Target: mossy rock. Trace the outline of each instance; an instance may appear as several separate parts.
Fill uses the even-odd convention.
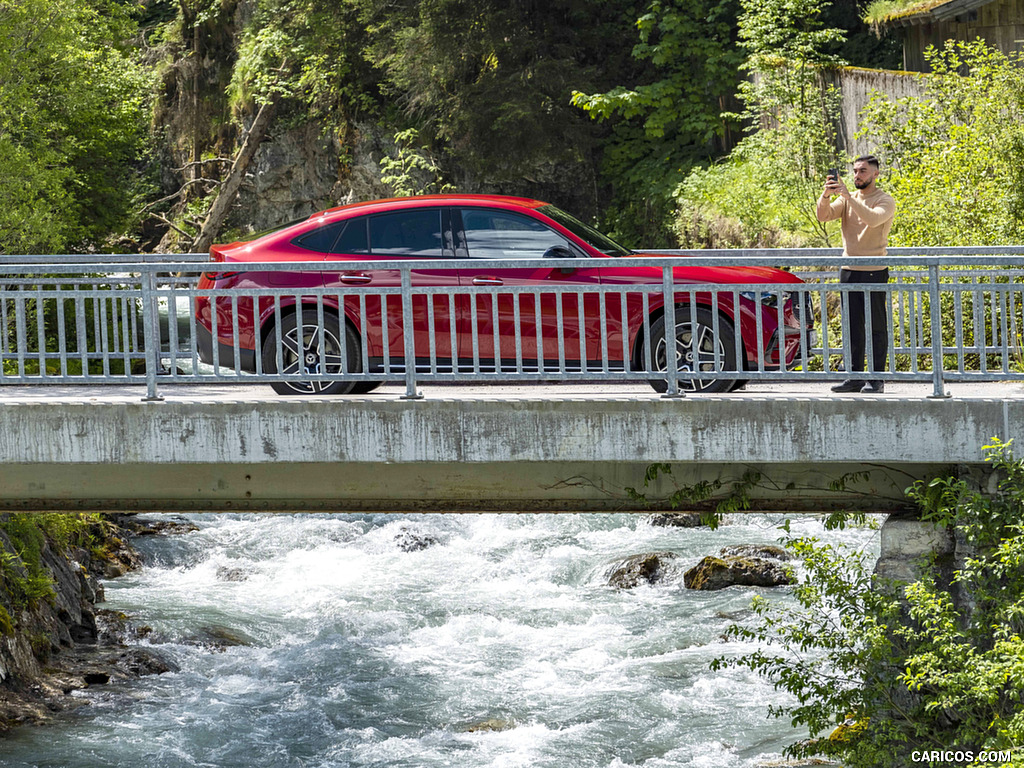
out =
[[[662,551],[635,555],[627,558],[611,568],[607,576],[608,584],[613,587],[620,589],[631,589],[644,584],[653,585],[665,580],[676,572],[673,562],[678,556],[671,552]]]
[[[710,591],[722,589],[732,586],[774,587],[794,584],[795,580],[789,570],[776,561],[762,558],[738,557],[724,557],[705,556],[698,565],[684,573],[684,586],[689,589]]]

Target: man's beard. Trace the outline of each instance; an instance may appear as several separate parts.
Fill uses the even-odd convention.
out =
[[[871,185],[872,180],[871,179],[864,181],[858,180],[860,179],[855,179],[854,184],[857,189],[864,189]]]

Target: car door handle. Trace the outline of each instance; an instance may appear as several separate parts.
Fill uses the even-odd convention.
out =
[[[367,284],[372,282],[372,276],[360,273],[342,273],[340,276],[340,282],[347,284]]]
[[[473,285],[486,286],[498,286],[503,285],[503,280],[495,277],[473,277]]]

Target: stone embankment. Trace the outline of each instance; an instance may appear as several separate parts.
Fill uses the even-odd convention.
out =
[[[117,577],[141,565],[138,553],[125,541],[128,534],[154,531],[126,515],[48,518],[46,526],[31,515],[0,515],[0,735],[19,724],[40,724],[52,718],[54,714],[87,703],[73,692],[119,680],[168,671],[168,665],[153,653],[124,644],[132,631],[125,615],[100,609],[104,596],[99,579]]]

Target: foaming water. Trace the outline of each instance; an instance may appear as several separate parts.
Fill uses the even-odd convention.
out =
[[[783,703],[783,694],[743,670],[709,671],[710,659],[749,651],[754,647],[720,640],[729,623],[751,621],[750,599],[765,591],[786,600],[786,591],[735,587],[710,594],[683,589],[682,570],[728,543],[774,543],[780,517],[733,515],[720,530],[651,528],[640,515],[189,515],[200,530],[185,535],[139,539],[147,567],[105,584],[108,606],[153,629],[144,643],[174,663],[176,672],[82,692],[90,703],[50,727],[19,730],[0,747],[0,765],[75,768],[110,766],[198,766],[218,768],[352,766],[494,768],[646,768],[751,767],[777,757],[784,746],[802,735],[766,715],[768,705]],[[678,579],[625,592],[607,587],[607,570],[626,555],[668,549],[680,555]],[[877,553],[877,532],[855,529],[828,535]],[[817,518],[794,517],[794,531],[822,533]]]

